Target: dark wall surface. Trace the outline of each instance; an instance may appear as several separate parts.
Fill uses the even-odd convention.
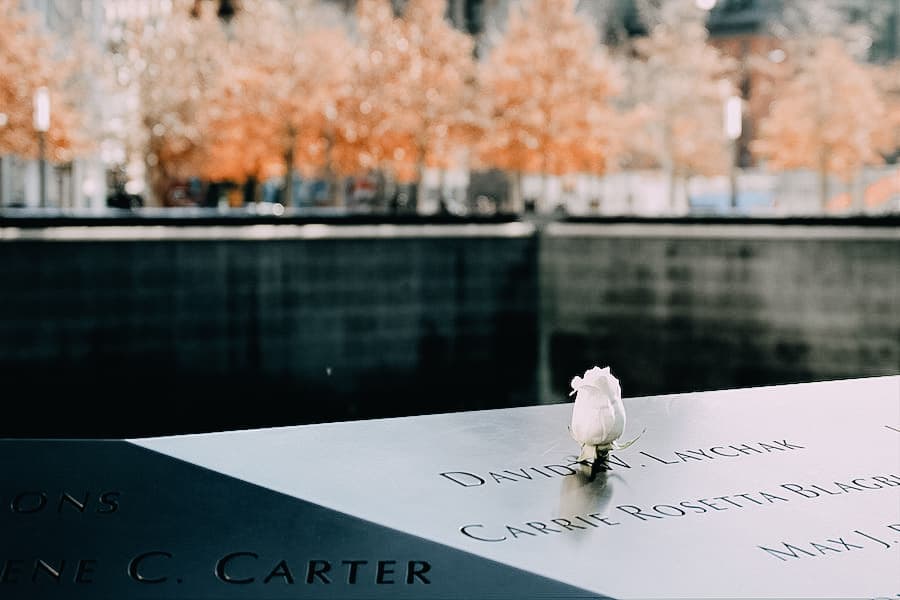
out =
[[[534,373],[537,307],[535,238],[449,237],[417,238],[155,241],[28,241],[0,243],[0,371],[8,391],[13,381],[25,415],[0,422],[2,435],[76,431],[80,434],[117,436],[180,431],[200,431],[520,405],[535,402]]]
[[[398,227],[373,234],[371,228],[286,229],[220,236],[174,228],[119,228],[116,232],[63,234],[65,228],[36,230],[0,239],[0,369],[6,403],[23,409],[21,417],[8,412],[0,423],[0,436],[128,437],[513,406],[566,400],[569,379],[594,364],[610,365],[628,396],[898,373],[900,369],[900,243],[893,230],[878,228],[592,224],[554,224],[539,232],[522,224],[444,226],[427,230]]]
[[[543,393],[560,399],[573,374],[573,365],[608,364],[621,380],[625,396],[648,395],[893,374],[900,372],[900,238],[896,230],[851,228],[751,225],[719,226],[685,225],[552,225],[541,238],[542,357],[547,369]]]

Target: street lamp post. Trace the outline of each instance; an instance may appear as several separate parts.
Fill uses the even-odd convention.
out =
[[[34,98],[34,115],[33,122],[34,128],[38,135],[39,153],[39,184],[40,206],[43,208],[47,207],[46,172],[47,163],[46,158],[46,135],[49,130],[50,122],[50,101],[49,90],[45,87],[41,87],[36,90]]]
[[[742,101],[740,96],[732,95],[726,99],[724,107],[724,128],[726,136],[729,140],[730,150],[729,182],[730,186],[730,205],[733,213],[737,208],[737,176],[738,146],[737,141],[740,137],[742,132]]]

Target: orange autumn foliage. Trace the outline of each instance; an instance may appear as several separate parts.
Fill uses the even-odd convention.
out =
[[[446,20],[447,0],[410,0],[399,26],[405,49],[402,55],[403,62],[394,87],[398,92],[392,100],[394,107],[388,118],[393,147],[403,151],[390,157],[394,169],[402,179],[420,181],[425,166],[446,168],[451,166],[454,148],[471,140],[474,127],[476,69],[473,55],[474,41],[471,37],[457,30]]]
[[[792,56],[793,73],[778,90],[770,114],[762,121],[759,138],[752,148],[757,154],[768,160],[768,166],[774,170],[809,169],[819,171],[821,200],[824,208],[827,199],[827,178],[831,173],[849,181],[865,165],[884,162],[880,152],[892,149],[894,141],[892,127],[888,125],[888,111],[876,85],[872,70],[855,62],[837,39],[825,39],[819,41],[808,54]]]
[[[69,162],[79,152],[87,149],[88,144],[81,131],[81,118],[74,107],[75,99],[66,84],[75,73],[75,62],[73,58],[56,58],[55,38],[41,30],[35,17],[20,10],[18,0],[0,0],[0,110],[5,116],[5,123],[0,126],[0,154],[14,154],[37,159],[39,151],[38,137],[33,125],[34,97],[38,88],[45,87],[49,89],[51,110],[50,128],[46,135],[47,159],[56,162]]]
[[[225,36],[214,14],[209,9],[194,19],[187,10],[181,8],[159,23],[132,23],[130,35],[131,47],[140,58],[137,75],[141,116],[151,185],[159,196],[171,181],[197,175],[207,175],[210,114],[215,87],[224,69],[223,59]]]
[[[580,172],[602,174],[614,164],[618,138],[622,136],[622,121],[611,105],[611,99],[621,88],[619,73],[598,41],[594,27],[576,12],[574,0],[532,0],[511,5],[506,30],[501,40],[491,51],[481,70],[481,82],[489,123],[479,146],[480,158],[485,165],[514,172],[561,175]]]
[[[673,24],[665,23],[655,26],[649,36],[635,42],[639,58],[633,65],[634,74],[631,92],[646,118],[629,139],[629,148],[639,163],[644,162],[664,168],[671,176],[696,174],[711,175],[726,173],[730,165],[730,154],[723,126],[723,107],[726,97],[736,93],[730,79],[736,67],[736,62],[708,43],[706,29],[699,21]]]
[[[353,85],[340,113],[344,121],[340,128],[342,142],[339,155],[345,167],[356,170],[379,169],[393,171],[395,176],[409,180],[415,178],[410,169],[403,169],[415,152],[408,136],[396,129],[395,124],[403,122],[408,116],[402,113],[402,101],[409,83],[410,45],[400,19],[395,16],[389,0],[361,0],[356,5],[356,45],[357,51]]]
[[[229,45],[229,72],[221,83],[212,108],[210,162],[207,172],[215,178],[242,181],[248,177],[262,178],[287,172],[287,162],[307,175],[332,171],[337,164],[334,154],[339,98],[349,87],[354,53],[348,38],[338,25],[312,29],[316,20],[307,5],[289,6],[269,0],[246,4],[234,23],[233,38]]]

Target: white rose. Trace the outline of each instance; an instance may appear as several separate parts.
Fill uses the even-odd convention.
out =
[[[574,377],[571,383],[573,389],[572,393],[576,394],[571,423],[571,433],[574,439],[582,445],[582,451],[579,460],[592,460],[597,457],[598,451],[607,451],[613,448],[621,448],[615,442],[623,434],[626,421],[625,411],[621,396],[621,390],[618,380],[610,373],[610,369],[595,367],[585,372],[583,377]]]

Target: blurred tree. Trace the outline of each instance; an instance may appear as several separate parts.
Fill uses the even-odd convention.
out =
[[[752,148],[761,156],[768,159],[768,167],[777,170],[807,168],[819,173],[819,191],[822,210],[826,210],[829,197],[829,175],[834,174],[847,181],[853,179],[864,165],[884,162],[880,152],[892,150],[893,137],[885,104],[879,93],[872,70],[855,62],[839,40],[828,38],[819,41],[811,52],[790,52],[793,73],[777,91],[776,100],[769,115],[762,121],[759,138]]]
[[[205,176],[214,181],[228,181],[244,183],[250,180],[261,181],[270,177],[283,176],[286,172],[283,150],[279,148],[278,141],[281,137],[281,124],[263,112],[268,107],[260,97],[262,93],[261,82],[257,80],[262,75],[233,62],[229,69],[230,76],[219,81],[217,89],[210,102],[208,128],[206,133],[208,145],[203,171]]]
[[[712,175],[728,173],[733,160],[723,125],[723,109],[726,98],[738,92],[730,79],[736,66],[735,62],[708,43],[708,33],[696,8],[679,1],[663,5],[649,36],[636,41],[637,58],[630,63],[629,102],[643,112],[643,122],[628,139],[632,166],[644,165],[661,167],[667,175],[669,206],[674,209],[677,182],[693,174]]]
[[[345,143],[340,154],[342,163],[350,170],[383,169],[407,180],[415,179],[412,171],[397,173],[396,169],[415,160],[415,150],[406,131],[400,131],[398,126],[408,124],[413,118],[408,113],[406,96],[411,93],[410,86],[418,84],[409,80],[411,57],[410,44],[402,21],[395,14],[393,4],[388,0],[364,0],[356,4],[356,41],[358,52],[352,89],[342,115],[347,124],[341,128]]]
[[[332,192],[341,190],[334,177],[343,169],[336,167],[335,147],[340,141],[339,128],[351,124],[339,118],[352,82],[355,52],[337,16],[310,2],[300,2],[288,5],[276,0],[261,0],[247,5],[234,22],[229,58],[230,68],[213,103],[211,134],[214,138],[211,166],[217,176],[242,181],[248,177],[261,178],[279,171],[285,175],[285,203],[290,206],[294,201],[293,169],[299,169],[306,175],[323,174],[330,181]]]
[[[34,98],[38,88],[45,87],[49,90],[51,110],[50,128],[46,135],[47,159],[57,162],[70,162],[76,153],[87,148],[88,143],[82,130],[81,117],[74,107],[78,99],[71,85],[77,74],[77,60],[83,57],[78,46],[71,48],[67,57],[59,57],[56,39],[41,29],[35,16],[21,11],[19,0],[0,0],[0,112],[5,115],[0,130],[0,154],[14,154],[37,159],[39,152],[38,136],[34,126]]]
[[[209,163],[210,108],[225,65],[226,37],[213,11],[201,5],[201,13],[194,19],[187,10],[174,10],[167,18],[156,23],[142,21],[130,24],[128,37],[130,66],[134,71],[126,80],[137,79],[139,90],[140,129],[129,133],[136,141],[130,145],[144,149],[149,181],[155,196],[164,199],[168,188],[173,183],[191,176],[204,175]],[[177,0],[183,4],[188,0]]]
[[[476,71],[473,55],[474,39],[455,29],[445,18],[447,11],[447,0],[409,0],[402,23],[402,39],[408,43],[408,49],[396,89],[399,93],[395,97],[389,120],[397,148],[403,149],[402,155],[393,157],[394,169],[402,179],[421,183],[425,167],[447,168],[453,163],[453,151],[459,144],[472,139],[476,126],[474,86]]]
[[[887,116],[885,127],[890,130],[890,140],[886,148],[895,160],[897,152],[900,147],[900,60],[896,60],[886,65],[872,67],[878,87],[886,106]]]
[[[613,109],[610,101],[620,88],[620,74],[597,41],[596,30],[590,22],[575,12],[575,0],[532,0],[510,6],[506,30],[496,42],[482,66],[481,82],[489,123],[479,146],[480,159],[488,166],[505,170],[511,175],[513,209],[521,209],[521,174],[560,175],[581,172],[601,175],[613,165],[622,122]]]

